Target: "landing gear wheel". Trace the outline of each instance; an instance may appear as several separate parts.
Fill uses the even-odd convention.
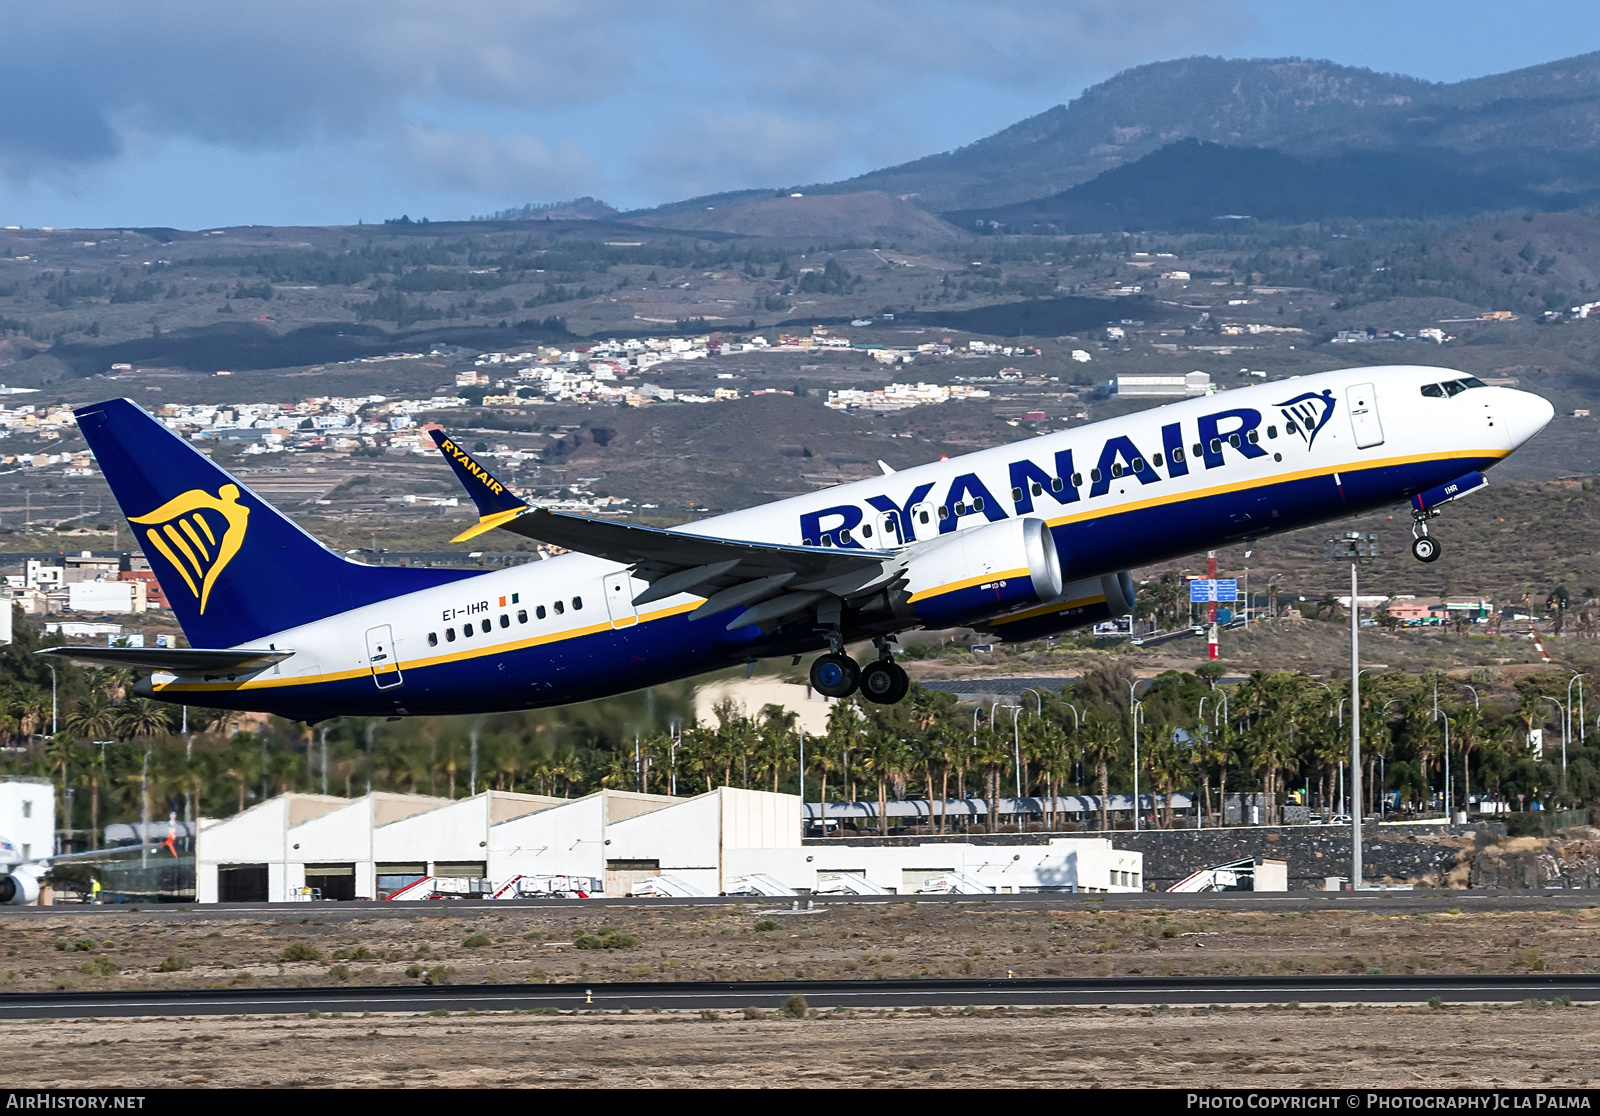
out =
[[[1427,563],[1435,561],[1439,557],[1441,550],[1440,546],[1436,540],[1430,536],[1422,535],[1413,540],[1412,549],[1414,557],[1420,561]]]
[[[810,683],[813,689],[828,698],[844,698],[856,691],[862,676],[862,670],[853,659],[841,653],[830,653],[815,658],[810,669]]]
[[[877,704],[894,704],[904,698],[909,689],[909,679],[905,671],[897,664],[887,661],[878,661],[867,665],[861,671],[860,688],[861,696]]]

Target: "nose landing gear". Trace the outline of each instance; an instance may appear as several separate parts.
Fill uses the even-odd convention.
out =
[[[1436,517],[1439,513],[1435,508],[1425,511],[1413,511],[1413,532],[1414,538],[1411,549],[1415,558],[1425,563],[1435,562],[1440,555],[1442,549],[1438,541],[1428,533],[1427,520]]]

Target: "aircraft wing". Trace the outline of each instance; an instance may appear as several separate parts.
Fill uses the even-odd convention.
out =
[[[220,649],[58,646],[39,650],[36,654],[105,666],[164,671],[182,674],[213,673],[259,669],[290,657],[294,651],[268,648],[240,648]]]
[[[880,589],[898,579],[902,570],[894,554],[851,548],[824,548],[724,539],[550,511],[527,505],[436,426],[428,430],[480,512],[479,523],[451,541],[464,541],[496,527],[539,541],[624,564],[650,586],[632,601],[637,606],[685,592],[708,598],[689,616],[693,620],[744,605],[727,627],[775,623],[826,601]]]

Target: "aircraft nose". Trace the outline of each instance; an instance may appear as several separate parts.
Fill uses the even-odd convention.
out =
[[[1509,440],[1513,449],[1519,447],[1537,434],[1552,420],[1554,413],[1553,404],[1544,398],[1529,392],[1506,390],[1504,403],[1501,408],[1508,431]]]

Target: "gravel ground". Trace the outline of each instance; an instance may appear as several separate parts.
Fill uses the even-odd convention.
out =
[[[731,1087],[951,1086],[1370,1087],[1453,1088],[1581,1086],[1600,1077],[1600,1009],[1589,1007],[1453,1007],[1429,1008],[1320,1008],[1156,1010],[1082,1009],[840,1013],[817,1018],[708,1019],[696,1014],[641,1014],[274,1017],[0,1023],[0,1052],[14,1068],[13,1087],[309,1087],[700,1086]]]

